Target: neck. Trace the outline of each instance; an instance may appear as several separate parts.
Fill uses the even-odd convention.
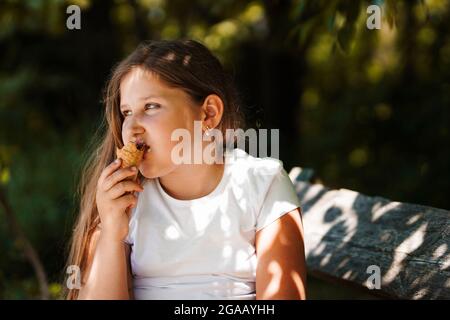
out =
[[[190,200],[203,197],[211,193],[219,184],[223,176],[224,168],[224,164],[219,164],[215,163],[213,164],[203,164],[181,165],[171,173],[159,178],[160,183],[165,192],[174,198],[181,200]]]

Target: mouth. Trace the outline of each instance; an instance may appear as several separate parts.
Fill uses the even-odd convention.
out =
[[[139,151],[144,151],[144,154],[150,151],[151,148],[145,143],[143,139],[138,139],[135,141],[136,147]]]

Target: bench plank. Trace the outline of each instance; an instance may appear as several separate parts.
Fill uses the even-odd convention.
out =
[[[301,168],[295,167],[289,174],[302,204],[303,220],[305,232],[305,244],[308,272],[318,276],[348,282],[369,288],[373,282],[367,279],[373,274],[373,270],[367,270],[370,265],[380,267],[381,283],[380,289],[373,289],[373,293],[401,299],[450,299],[450,211],[413,204],[396,202],[380,197],[370,197],[357,192],[345,189],[331,190],[320,184],[313,184],[302,180]]]

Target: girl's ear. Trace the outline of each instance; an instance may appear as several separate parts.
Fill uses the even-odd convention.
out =
[[[211,94],[206,97],[202,106],[202,118],[203,126],[208,126],[211,128],[217,127],[221,120],[223,113],[224,108],[222,99],[216,94]]]

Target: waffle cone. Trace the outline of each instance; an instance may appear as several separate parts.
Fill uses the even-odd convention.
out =
[[[122,161],[121,166],[121,168],[125,168],[129,167],[134,166],[138,167],[142,160],[143,156],[145,152],[145,148],[141,148],[143,149],[141,150],[138,149],[135,142],[130,141],[121,149],[116,148],[116,154],[118,159],[119,157]]]

